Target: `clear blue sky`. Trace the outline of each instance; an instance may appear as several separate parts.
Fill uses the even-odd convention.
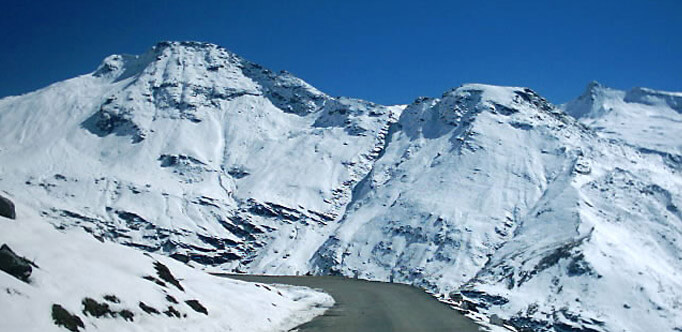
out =
[[[286,69],[329,94],[357,97],[387,104],[412,102],[416,96],[438,96],[447,89],[468,82],[529,86],[558,104],[576,97],[591,79],[623,90],[637,85],[665,90],[682,91],[682,0],[560,1],[400,1],[297,1],[238,1],[144,1],[34,1],[10,0],[3,3],[0,12],[0,96],[24,93],[58,81],[94,70],[105,56],[117,53],[140,54],[160,40],[198,40],[219,44],[246,58],[275,70]]]

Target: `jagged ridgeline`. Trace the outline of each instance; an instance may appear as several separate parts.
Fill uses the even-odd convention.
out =
[[[25,95],[0,99],[0,187],[21,202],[41,212],[44,219],[59,228],[83,228],[98,238],[173,257],[179,260],[250,273],[333,274],[415,284],[466,302],[468,306],[521,329],[548,331],[631,331],[670,330],[682,326],[679,310],[682,233],[680,158],[680,94],[638,89],[626,93],[591,84],[584,96],[558,108],[531,89],[469,84],[447,91],[440,98],[418,98],[411,105],[385,106],[357,99],[329,96],[287,72],[273,72],[215,45],[192,42],[162,42],[140,56],[112,55],[94,72]],[[651,117],[657,128],[641,127]]]

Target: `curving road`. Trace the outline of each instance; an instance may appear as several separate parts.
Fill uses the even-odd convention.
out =
[[[337,277],[279,276],[223,275],[228,277],[246,281],[265,283],[274,283],[305,286],[322,290],[330,294],[337,303],[323,315],[318,317],[294,330],[310,332],[322,331],[327,332],[396,332],[400,331],[411,332],[423,331],[428,332],[446,331],[461,332],[479,332],[478,326],[469,319],[433,298],[421,290],[408,285],[374,282]]]

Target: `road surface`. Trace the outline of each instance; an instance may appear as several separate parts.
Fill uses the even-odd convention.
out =
[[[324,314],[298,327],[293,331],[318,332],[416,332],[438,332],[442,331],[463,332],[478,332],[478,326],[469,319],[417,288],[407,285],[365,281],[339,277],[277,276],[224,275],[228,277],[246,281],[270,284],[274,283],[303,286],[320,289],[331,295],[336,301],[335,305]]]

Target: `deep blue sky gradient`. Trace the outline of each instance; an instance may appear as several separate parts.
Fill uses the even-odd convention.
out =
[[[682,0],[562,1],[354,1],[304,1],[236,1],[127,1],[9,1],[3,2],[0,13],[0,97],[28,92],[55,82],[94,70],[105,56],[117,53],[140,54],[160,40],[198,40],[219,44],[248,59],[275,70],[286,69],[329,94],[362,98],[385,104],[409,103],[418,96],[438,96],[447,89],[469,82],[531,87],[557,104],[578,96],[590,80],[597,80],[606,85],[622,89],[641,86],[682,92]]]

